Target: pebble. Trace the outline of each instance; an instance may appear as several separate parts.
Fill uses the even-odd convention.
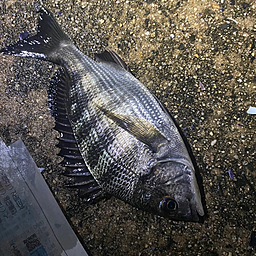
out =
[[[211,146],[214,146],[216,144],[217,140],[213,140],[211,143]]]

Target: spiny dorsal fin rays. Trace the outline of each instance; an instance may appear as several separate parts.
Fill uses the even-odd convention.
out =
[[[131,134],[137,139],[145,144],[151,148],[153,152],[158,152],[158,149],[164,144],[168,142],[167,140],[159,130],[147,121],[138,117],[130,115],[123,115],[115,113],[101,106],[97,105],[96,105],[105,115],[113,121],[119,126]]]

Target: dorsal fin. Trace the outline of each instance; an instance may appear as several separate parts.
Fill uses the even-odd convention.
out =
[[[95,57],[98,62],[102,62],[106,64],[115,64],[123,68],[129,72],[130,72],[130,70],[126,64],[116,52],[112,50],[105,50],[104,52],[100,53],[94,54]]]
[[[69,187],[74,187],[79,188],[79,195],[87,198],[87,201],[93,202],[97,201],[105,196],[101,188],[91,174],[86,165],[82,157],[73,132],[68,116],[67,111],[68,99],[69,91],[71,86],[72,80],[70,76],[67,71],[63,68],[59,68],[54,76],[51,80],[49,89],[48,90],[48,99],[50,111],[51,115],[55,117],[55,130],[59,131],[61,135],[58,146],[61,150],[58,154],[64,158],[61,164],[65,167],[64,175],[70,177],[69,183],[66,185]]]

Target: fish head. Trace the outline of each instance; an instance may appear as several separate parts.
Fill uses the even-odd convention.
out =
[[[192,165],[188,164],[189,165],[184,164],[184,161],[179,162],[171,160],[169,161],[158,162],[151,170],[148,174],[141,176],[140,181],[138,184],[135,197],[139,199],[136,206],[143,209],[163,217],[175,220],[193,221],[195,222],[199,221],[199,216],[205,215],[201,201],[201,197]]]

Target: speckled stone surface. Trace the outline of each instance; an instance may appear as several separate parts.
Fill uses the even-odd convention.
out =
[[[47,108],[47,87],[56,67],[51,63],[36,60],[0,55],[0,135],[8,145],[21,137],[39,167],[45,168],[43,175],[74,229],[80,236],[92,255],[201,255],[206,256],[229,255],[256,255],[254,240],[249,244],[251,232],[256,230],[256,116],[245,113],[250,106],[256,107],[256,62],[255,58],[256,4],[254,0],[189,1],[166,0],[128,1],[119,0],[59,1],[44,1],[45,5],[54,13],[62,27],[81,51],[90,56],[107,48],[115,50],[127,63],[135,76],[155,94],[175,118],[189,141],[202,177],[207,211],[208,215],[204,223],[187,223],[168,220],[142,212],[114,198],[91,206],[77,196],[77,191],[63,187],[66,178],[61,175],[61,168],[58,164],[62,159],[57,156],[58,150],[56,146],[59,133],[53,130],[54,122]],[[28,31],[33,34],[36,30],[37,15],[34,11],[32,1],[11,1],[0,1],[0,47],[16,42],[21,32]]]

